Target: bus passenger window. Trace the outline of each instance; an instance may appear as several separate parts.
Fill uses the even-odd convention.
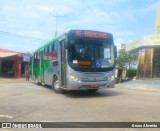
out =
[[[58,66],[58,61],[53,61],[53,66]]]
[[[53,43],[52,46],[52,53],[54,51],[54,47],[55,43]]]
[[[49,47],[49,53],[53,52],[52,51],[52,43]]]
[[[55,42],[54,45],[54,51],[58,51],[58,42]]]
[[[48,50],[48,47],[45,47],[44,52],[46,54]]]
[[[49,46],[47,46],[47,53],[49,53]]]

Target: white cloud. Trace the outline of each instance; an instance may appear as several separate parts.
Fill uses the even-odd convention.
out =
[[[150,6],[143,8],[135,10],[134,8],[130,9],[128,6],[134,1],[128,0],[80,0],[45,0],[47,1],[41,0],[34,0],[30,1],[26,0],[16,0],[12,1],[10,0],[6,0],[2,2],[0,0],[0,6],[1,10],[0,15],[1,20],[0,21],[0,30],[2,30],[14,33],[42,39],[48,39],[54,35],[55,30],[56,20],[53,16],[57,14],[57,11],[61,15],[66,17],[60,17],[58,23],[58,32],[61,33],[65,31],[69,28],[74,28],[96,30],[113,33],[115,39],[117,44],[121,42],[116,39],[121,39],[125,41],[128,39],[134,39],[137,35],[137,33],[142,33],[142,30],[137,29],[141,27],[130,28],[136,23],[144,21],[139,17],[139,14],[146,16],[146,12],[153,12],[154,8],[157,8],[159,2],[153,2]],[[27,41],[29,46],[35,43],[39,43],[34,41]],[[135,30],[138,32],[134,32]],[[21,49],[24,50],[26,49]]]
[[[158,2],[155,2],[144,8],[143,8],[139,10],[143,13],[148,13],[154,11],[158,9],[159,6],[160,8],[160,1],[156,1]]]

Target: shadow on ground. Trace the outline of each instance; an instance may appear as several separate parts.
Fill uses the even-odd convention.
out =
[[[85,91],[70,91],[65,94],[66,97],[77,98],[85,98],[100,97],[110,97],[122,95],[122,93],[113,89],[112,90],[108,89],[103,89],[101,90],[101,89],[96,92],[92,93]]]
[[[62,94],[66,96],[66,97],[77,98],[85,98],[100,97],[109,97],[122,95],[122,94],[121,92],[116,90],[116,88],[108,88],[104,89],[100,89],[96,92],[79,91],[78,90],[72,91],[64,91],[66,92]],[[53,91],[51,87],[52,86],[45,85],[44,87],[52,91],[54,92],[52,93],[57,93]]]

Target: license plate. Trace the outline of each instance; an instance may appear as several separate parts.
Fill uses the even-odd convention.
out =
[[[98,88],[100,86],[96,84],[93,84],[89,86],[92,88]]]

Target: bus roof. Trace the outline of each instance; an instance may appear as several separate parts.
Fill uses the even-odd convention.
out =
[[[113,36],[112,35],[111,33],[110,33],[98,31],[90,30],[77,30],[73,29],[73,30],[68,31],[68,37],[75,37],[79,38],[77,37],[89,38],[102,39],[106,39]]]
[[[51,44],[57,40],[58,38],[64,34],[66,34],[66,33],[70,35],[73,33],[74,32],[78,33],[78,35],[81,33],[82,36],[85,34],[80,32],[85,32],[87,33],[85,33],[87,37],[88,34],[89,38],[91,36],[92,38],[92,36],[96,37],[94,36],[98,37],[102,37],[102,38],[107,36],[104,36],[104,34],[109,34],[107,35],[112,36],[112,35],[113,34],[104,32],[89,30],[84,30],[74,29],[70,29],[72,30],[68,30],[67,32],[60,35],[52,38],[48,41],[47,41],[41,46],[33,52],[33,53],[44,50],[44,46],[45,47]],[[93,33],[95,32],[98,34]],[[69,34],[70,32],[71,34]]]
[[[48,41],[44,43],[44,44],[34,51],[35,52],[42,51],[44,48],[45,47],[51,44],[57,40],[58,38],[59,37],[56,37],[52,38]]]

